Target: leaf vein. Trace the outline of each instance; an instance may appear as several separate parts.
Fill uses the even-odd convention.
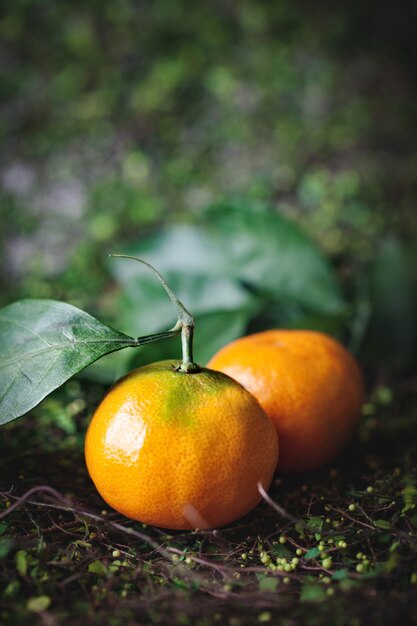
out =
[[[70,343],[58,344],[48,344],[49,347],[41,349],[10,359],[7,361],[0,362],[0,369],[19,362],[23,358],[26,360],[33,358],[41,354],[65,348],[72,348],[77,345],[85,345],[90,347],[89,344],[104,344],[106,343],[115,344],[119,343],[128,345],[135,345],[135,340],[133,339],[125,340],[127,339],[112,339],[85,340],[75,340]]]
[[[0,315],[0,320],[2,320],[14,325],[22,328],[39,339],[44,343],[49,346],[51,345],[46,339],[37,333],[32,329],[31,328],[26,326],[21,322],[5,317],[7,318],[5,318]]]

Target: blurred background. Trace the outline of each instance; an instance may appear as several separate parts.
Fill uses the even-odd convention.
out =
[[[417,11],[415,3],[302,1],[214,0],[191,3],[184,0],[76,0],[60,2],[49,0],[2,0],[1,5],[0,202],[1,306],[23,297],[65,300],[134,336],[168,328],[175,322],[175,312],[163,291],[145,269],[131,261],[107,259],[110,252],[137,254],[155,264],[197,318],[196,357],[203,363],[223,344],[242,334],[276,326],[319,328],[341,338],[377,376],[410,371],[416,361],[417,97]],[[126,350],[106,358],[88,370],[87,375],[108,382],[136,363],[179,355],[179,346],[171,341],[134,352]]]

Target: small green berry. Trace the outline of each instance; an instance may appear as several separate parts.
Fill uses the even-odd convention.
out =
[[[271,620],[271,614],[269,611],[265,611],[258,615],[258,621],[263,623],[268,622]]]
[[[351,512],[354,512],[356,509],[356,505],[353,503],[352,503],[348,506],[348,510]]]
[[[279,539],[279,543],[282,544],[282,545],[286,543],[286,537],[284,536],[280,536]]]
[[[332,558],[330,557],[326,557],[328,558],[323,559],[322,564],[322,566],[326,569],[330,569],[332,566]]]
[[[297,556],[302,556],[303,552],[302,549],[298,548],[296,551]]]
[[[373,414],[374,412],[375,414],[375,405],[371,403],[365,403],[362,407],[362,413],[364,416],[368,416]]]
[[[356,565],[356,568],[355,568],[358,573],[363,573],[365,570],[364,564],[360,563]]]

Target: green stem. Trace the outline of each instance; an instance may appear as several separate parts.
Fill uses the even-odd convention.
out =
[[[163,332],[141,337],[136,338],[132,344],[133,347],[143,345],[157,341],[162,339],[166,339],[172,337],[180,335],[180,329],[174,330],[174,329],[169,331]]]
[[[182,363],[176,370],[185,373],[194,373],[200,371],[200,367],[193,361],[193,349],[194,321],[193,317],[173,292],[162,275],[149,263],[141,259],[129,255],[111,254],[111,257],[131,259],[142,263],[152,271],[162,285],[177,310],[178,316],[177,322],[171,330],[143,337],[137,339],[137,345],[141,345],[176,335],[181,332],[182,350]]]
[[[193,346],[194,324],[190,325],[183,324],[181,330],[182,352],[182,364],[177,370],[184,373],[194,373],[200,371],[200,369],[198,365],[194,363],[193,358]]]

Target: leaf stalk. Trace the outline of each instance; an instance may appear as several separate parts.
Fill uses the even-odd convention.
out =
[[[177,310],[178,318],[174,327],[168,331],[154,334],[144,337],[137,338],[138,345],[142,345],[148,343],[177,335],[181,333],[182,353],[182,362],[180,366],[176,368],[178,372],[189,373],[194,373],[200,371],[200,367],[193,361],[194,320],[192,316],[181,301],[177,297],[169,286],[164,277],[149,263],[134,256],[121,254],[110,254],[109,257],[131,259],[141,263],[150,269],[157,278],[165,290]]]

